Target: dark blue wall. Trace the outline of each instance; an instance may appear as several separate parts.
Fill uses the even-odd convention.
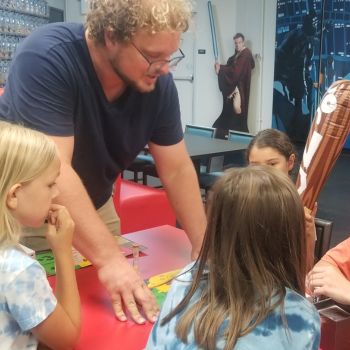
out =
[[[339,1],[333,0],[277,0],[276,50],[275,80],[274,87],[273,118],[272,126],[287,132],[294,141],[305,141],[316,109],[325,91],[335,80],[344,79],[350,79],[350,0]],[[350,138],[347,139],[346,148],[350,148]]]

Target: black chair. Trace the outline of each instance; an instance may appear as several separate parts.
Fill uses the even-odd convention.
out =
[[[314,253],[315,263],[320,260],[325,253],[329,250],[332,233],[333,222],[331,221],[315,218],[316,233],[317,239],[315,243],[315,249]]]
[[[149,154],[144,153],[146,152],[141,152],[130,165],[126,170],[132,172],[133,172],[133,180],[134,182],[138,182],[141,180],[143,180],[144,176],[143,174],[146,167],[154,165],[154,161],[152,156]],[[139,173],[142,173],[142,178],[139,178]]]
[[[185,127],[185,133],[204,137],[213,138],[215,133],[215,129],[210,127],[201,126],[197,125],[187,124]]]
[[[228,139],[230,141],[232,141],[242,143],[248,145],[252,139],[253,137],[254,136],[250,134],[245,132],[241,132],[233,130],[229,130]]]
[[[199,182],[199,186],[207,192],[222,174],[223,167],[224,163],[224,156],[214,156],[205,161],[201,163],[199,176],[198,177]],[[209,127],[200,126],[187,124],[185,128],[185,133],[211,138],[215,138],[216,134],[216,129]]]
[[[242,167],[246,165],[245,154],[245,150],[239,150],[241,151],[236,151],[232,154],[228,156],[223,157],[220,166],[214,168],[210,165],[212,165],[212,160],[210,160],[208,170],[207,172],[200,175],[200,187],[208,191],[213,185],[223,174],[222,170],[225,170],[232,167]],[[229,130],[228,136],[228,140],[233,142],[237,142],[248,145],[253,137],[252,135],[248,133],[231,130]]]
[[[201,178],[202,174],[206,174],[212,170],[213,171],[217,169],[222,169],[224,158],[222,157],[212,157],[212,158],[200,164],[200,171],[199,182],[201,188],[206,188],[201,186]],[[209,138],[213,138],[215,134],[215,130],[214,128],[197,125],[187,124],[185,127],[185,133],[200,136]],[[155,165],[147,165],[143,170],[143,184],[147,185],[147,177],[150,176],[154,177],[158,177],[157,171]]]
[[[147,177],[149,176],[158,178],[159,177],[157,172],[155,164],[153,163],[154,164],[150,164],[144,167],[143,172],[143,176],[142,181],[143,185],[148,185],[148,182]],[[154,186],[157,187],[163,187],[161,186]]]
[[[246,166],[246,161],[245,150],[239,150],[241,151],[237,151],[230,155],[226,157],[225,156],[224,167],[226,169],[233,167],[241,167]],[[231,130],[229,130],[228,139],[229,141],[236,142],[244,144],[248,146],[253,137],[254,136],[248,133]]]
[[[211,138],[215,138],[216,130],[215,128],[200,126],[188,124],[185,127],[185,133],[204,137]],[[201,163],[201,173],[204,173],[218,171],[222,170],[223,166],[224,158],[223,156],[217,156],[209,158],[207,161]]]

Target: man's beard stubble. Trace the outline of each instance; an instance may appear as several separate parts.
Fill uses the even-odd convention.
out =
[[[153,84],[149,85],[143,84],[143,86],[139,86],[141,85],[136,81],[129,78],[122,70],[118,68],[114,61],[110,60],[110,64],[115,74],[124,82],[126,86],[129,86],[138,91],[142,93],[147,93],[153,91],[155,87],[156,81]]]

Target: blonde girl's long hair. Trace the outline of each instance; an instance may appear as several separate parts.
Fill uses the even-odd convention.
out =
[[[24,183],[29,182],[44,172],[53,161],[57,154],[55,143],[41,133],[16,124],[0,121],[0,212],[0,247],[10,246],[15,244],[19,241],[20,225],[12,215],[6,204],[7,195],[11,187],[17,183]]]
[[[211,204],[209,205],[208,224],[202,248],[194,270],[194,279],[184,299],[174,310],[161,321],[162,326],[176,315],[181,314],[175,330],[177,335],[186,344],[188,335],[193,325],[195,340],[199,347],[208,350],[214,349],[219,335],[224,337],[226,341],[225,350],[233,349],[239,337],[246,335],[268,316],[271,311],[281,305],[281,320],[285,323],[283,303],[287,287],[303,295],[306,272],[305,259],[306,253],[303,205],[292,181],[280,171],[268,166],[255,166],[246,168],[229,170],[215,185]],[[198,289],[200,293],[200,299],[189,305],[191,298]],[[202,283],[203,279],[207,281],[203,290]]]

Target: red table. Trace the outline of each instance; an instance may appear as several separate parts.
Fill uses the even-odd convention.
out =
[[[81,299],[82,309],[82,329],[80,339],[75,349],[78,350],[139,350],[144,348],[153,324],[138,325],[131,321],[121,322],[115,318],[109,297],[103,286],[99,283],[95,268],[91,267],[87,267],[76,271],[77,280]],[[183,267],[190,262],[190,251],[191,247],[187,237],[184,231],[171,226],[166,225],[124,235],[127,238],[147,247],[146,256],[139,257],[139,269],[142,275],[145,279],[157,274]],[[50,283],[54,285],[54,277],[49,277]]]

